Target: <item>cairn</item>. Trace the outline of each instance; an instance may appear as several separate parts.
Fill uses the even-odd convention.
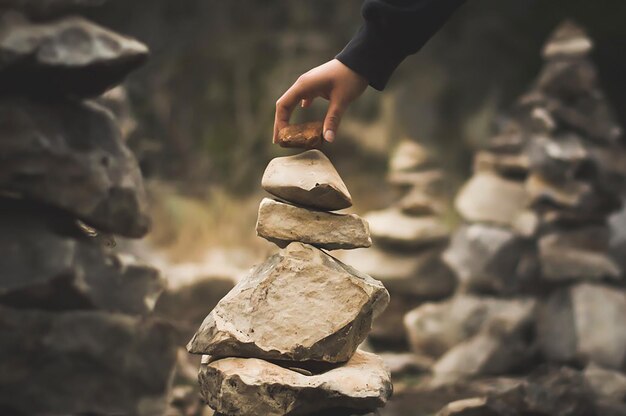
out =
[[[571,23],[565,23],[556,30],[543,49],[545,65],[530,92],[522,96],[508,126],[475,156],[474,175],[463,187],[456,198],[456,208],[466,222],[453,236],[444,258],[459,278],[459,291],[450,301],[423,305],[407,314],[405,321],[414,351],[432,356],[436,361],[432,368],[435,384],[500,375],[529,374],[523,377],[490,382],[491,390],[483,396],[450,404],[439,415],[460,416],[478,414],[509,415],[512,408],[519,414],[556,415],[626,414],[626,408],[622,403],[626,389],[626,329],[623,324],[626,302],[622,270],[610,256],[607,217],[620,206],[619,191],[624,179],[624,167],[619,165],[625,153],[622,133],[599,86],[595,69],[588,56],[593,45],[583,30]],[[533,391],[544,391],[546,398],[533,397]],[[542,364],[549,364],[548,370],[532,370]]]
[[[94,100],[103,93],[121,82],[127,74],[145,61],[149,50],[142,44],[77,17],[46,21],[43,16],[84,2],[58,0],[45,2],[30,1],[4,2],[36,14],[41,23],[32,23],[18,12],[0,7],[0,86],[0,247],[3,253],[0,263],[0,413],[9,415],[116,414],[152,416],[165,413],[176,356],[176,341],[170,326],[149,316],[165,283],[157,270],[113,250],[113,235],[135,238],[145,235],[149,228],[143,184],[137,161],[122,140],[118,125],[111,113]]]
[[[254,268],[212,310],[188,345],[189,352],[204,355],[199,377],[202,394],[208,404],[220,414],[232,416],[333,414],[344,415],[369,412],[384,406],[392,391],[391,379],[378,356],[357,349],[370,331],[372,322],[387,306],[390,296],[381,283],[332,257],[325,250],[367,247],[372,244],[367,223],[356,215],[331,212],[351,207],[352,199],[344,183],[328,158],[320,150],[308,150],[300,154],[272,159],[263,176],[262,187],[277,199],[265,198],[259,208],[257,234],[282,248],[280,252]],[[314,143],[308,128],[304,130],[291,127],[297,143]],[[294,145],[288,136],[280,138],[283,145]],[[321,138],[321,124],[313,133]]]
[[[407,338],[402,322],[405,314],[426,301],[445,299],[453,293],[456,283],[453,273],[441,260],[441,255],[449,239],[449,231],[442,218],[448,208],[444,192],[444,175],[435,160],[424,147],[411,140],[403,140],[397,147],[390,160],[389,182],[403,193],[402,197],[387,209],[368,213],[364,217],[369,223],[373,241],[373,248],[352,250],[342,253],[341,260],[383,282],[392,296],[389,307],[377,322],[369,338],[373,347],[398,351],[407,350]]]

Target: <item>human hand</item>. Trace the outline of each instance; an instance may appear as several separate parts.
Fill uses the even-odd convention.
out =
[[[289,124],[290,116],[299,102],[303,108],[309,107],[316,97],[321,97],[329,101],[327,113],[324,121],[323,134],[325,140],[330,142],[334,140],[343,114],[349,105],[364,92],[368,85],[368,80],[358,74],[336,59],[334,59],[311,70],[299,77],[297,81],[280,97],[276,104],[276,108],[273,139],[276,144],[278,132]]]

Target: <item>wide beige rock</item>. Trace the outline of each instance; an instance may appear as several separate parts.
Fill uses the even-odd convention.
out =
[[[438,218],[433,216],[419,217],[411,217],[394,208],[384,210],[371,212],[364,216],[365,220],[369,223],[371,233],[373,240],[383,245],[394,246],[405,248],[414,248],[434,244],[439,244],[445,242],[449,235],[449,230]]]
[[[503,178],[494,174],[485,172],[479,172],[472,177],[462,188],[455,201],[456,208],[463,218],[472,222],[483,222],[504,225],[511,225],[519,214],[523,211],[529,201],[524,187],[524,183]]]
[[[310,150],[297,155],[275,158],[268,164],[262,179],[262,187],[268,192],[277,197],[293,203],[323,210],[337,210],[352,207],[352,198],[346,186],[329,159],[320,150]]]
[[[368,224],[361,218],[354,214],[339,214],[310,210],[267,198],[264,198],[260,205],[256,227],[257,235],[277,244],[281,247],[285,247],[290,243],[296,241],[331,250],[336,249],[348,249],[371,246],[371,241]]]
[[[325,410],[338,409],[361,411],[368,411],[384,406],[392,392],[391,379],[380,358],[370,353],[357,351],[347,363],[320,374],[308,375],[259,359],[249,358],[227,358],[203,364],[200,370],[199,379],[201,386],[201,392],[209,405],[218,412],[234,416],[261,415],[265,416],[308,415]]]
[[[232,356],[301,361],[345,362],[349,359],[370,330],[372,320],[382,312],[389,302],[389,295],[381,283],[309,245],[294,243],[255,268],[224,297],[207,317],[198,331],[188,345],[188,349],[191,353],[211,355],[215,357],[228,357]]]

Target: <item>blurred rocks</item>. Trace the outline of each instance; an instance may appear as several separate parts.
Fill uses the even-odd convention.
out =
[[[622,402],[626,401],[626,374],[617,371],[605,369],[592,363],[593,364],[588,365],[584,372],[584,375],[587,381],[596,395],[618,402]]]
[[[268,165],[262,179],[262,186],[266,191],[275,196],[299,205],[330,211],[347,208],[352,205],[352,198],[340,176],[328,158],[320,150],[311,150],[292,156],[274,158]]]
[[[264,197],[260,205],[256,227],[257,235],[266,239],[276,244],[280,247],[284,247],[295,241],[313,245],[317,247],[330,250],[339,249],[350,249],[371,246],[371,239],[367,222],[354,214],[341,214],[310,210]]]
[[[277,142],[281,147],[292,148],[298,148],[309,149],[320,148],[324,141],[322,132],[323,126],[323,122],[308,122],[310,123],[296,124],[287,126],[280,130],[277,138]]]
[[[373,240],[381,245],[394,246],[401,248],[417,248],[430,245],[436,245],[446,241],[449,233],[448,229],[438,218],[433,216],[419,217],[411,217],[394,208],[392,208],[382,211],[377,211],[369,213],[364,217],[369,224]]]

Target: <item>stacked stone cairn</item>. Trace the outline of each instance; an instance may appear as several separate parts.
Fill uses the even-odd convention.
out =
[[[390,306],[377,322],[369,338],[370,343],[377,349],[397,351],[406,351],[408,345],[402,317],[410,310],[425,302],[443,299],[452,295],[456,285],[454,273],[442,262],[441,255],[449,240],[449,230],[442,218],[449,208],[445,195],[445,177],[432,155],[415,141],[406,139],[400,142],[390,159],[388,182],[402,194],[401,198],[387,209],[368,213],[364,217],[369,223],[374,246],[368,250],[360,249],[343,252],[341,258],[345,262],[383,282],[391,294]]]
[[[127,74],[145,61],[148,51],[144,45],[80,18],[45,19],[47,12],[58,12],[86,2],[56,0],[52,1],[2,1],[0,9],[0,216],[0,384],[0,413],[4,415],[164,415],[176,358],[176,340],[170,326],[149,316],[164,283],[158,271],[114,250],[111,235],[136,238],[144,236],[149,228],[144,190],[137,162],[123,141],[116,121],[110,112],[93,100],[122,81]],[[39,23],[31,23],[20,11],[37,14]],[[17,11],[5,9],[6,5],[24,6]]]
[[[371,241],[367,223],[356,215],[331,212],[352,206],[351,197],[344,183],[330,161],[321,151],[314,149],[292,156],[273,159],[264,172],[262,187],[276,198],[263,199],[258,212],[257,234],[283,248],[280,252],[254,268],[212,310],[188,345],[189,352],[204,355],[199,377],[201,392],[207,403],[220,414],[232,416],[247,415],[346,415],[367,413],[384,406],[392,391],[390,376],[379,357],[357,349],[370,331],[372,322],[388,305],[389,294],[381,283],[334,258],[326,250],[368,247]],[[305,133],[321,139],[321,127],[292,127],[294,140],[300,140]]]
[[[593,45],[583,30],[571,23],[564,23],[549,39],[543,50],[545,65],[530,92],[521,98],[508,126],[475,156],[475,175],[464,185],[456,199],[456,208],[466,222],[454,235],[443,257],[460,280],[458,293],[448,301],[423,305],[407,314],[405,322],[413,350],[434,357],[433,384],[438,385],[503,375],[515,377],[490,382],[491,390],[483,396],[450,404],[439,415],[524,415],[626,415],[626,324],[626,295],[623,272],[610,256],[607,217],[620,206],[619,193],[624,177],[623,157],[626,153],[622,133],[599,86],[595,69],[589,57]]]

